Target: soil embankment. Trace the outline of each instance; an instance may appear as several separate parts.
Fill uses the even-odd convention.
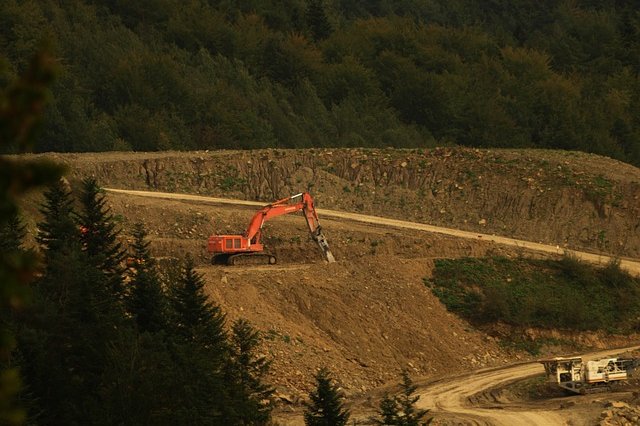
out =
[[[640,257],[640,169],[606,158],[584,153],[535,150],[484,150],[456,148],[425,150],[389,150],[335,149],[192,152],[188,153],[119,153],[54,155],[56,159],[69,163],[75,176],[95,175],[105,187],[189,193],[250,200],[269,201],[307,190],[313,194],[321,208],[374,215],[544,243],[578,250],[609,253],[618,256]]]

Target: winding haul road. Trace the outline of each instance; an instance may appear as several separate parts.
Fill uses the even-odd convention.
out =
[[[419,408],[430,409],[433,414],[447,414],[459,419],[463,418],[467,424],[510,426],[515,425],[564,425],[566,416],[561,412],[557,410],[534,408],[524,406],[516,408],[508,406],[503,406],[498,409],[475,407],[468,402],[468,398],[476,394],[491,388],[501,387],[516,381],[543,374],[544,370],[543,366],[536,362],[526,363],[491,369],[480,370],[433,383],[419,388],[417,392],[421,399],[417,402]],[[640,348],[640,346],[631,347],[594,352],[581,355],[584,360],[596,359],[614,356],[620,353]]]
[[[475,407],[469,404],[468,397],[491,388],[503,386],[509,383],[542,374],[544,370],[541,364],[532,362],[491,369],[480,370],[420,386],[417,393],[421,397],[417,404],[422,408],[429,408],[432,414],[443,414],[452,416],[467,424],[488,425],[561,425],[565,423],[562,414],[558,411],[520,407],[505,406],[498,409]],[[410,229],[476,240],[488,241],[498,244],[553,254],[561,254],[565,251],[559,247],[498,236],[471,232],[373,216],[322,209],[318,209],[319,216],[350,220],[378,225]],[[263,206],[265,203],[194,195],[106,188],[110,192],[145,197],[198,202],[252,206]],[[611,261],[611,257],[576,251],[569,251],[573,255],[589,263],[602,264]],[[583,358],[601,358],[626,351],[640,348],[635,347],[596,352],[583,355]],[[622,259],[620,265],[634,275],[640,276],[640,262],[632,259]],[[294,420],[293,424],[299,423]]]

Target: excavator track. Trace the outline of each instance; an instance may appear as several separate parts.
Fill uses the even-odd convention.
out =
[[[217,255],[212,258],[212,264],[219,265],[239,266],[240,265],[273,265],[277,263],[277,259],[274,255],[267,253],[240,253],[231,255],[227,254]]]

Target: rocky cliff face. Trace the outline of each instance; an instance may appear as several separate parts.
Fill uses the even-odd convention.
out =
[[[312,192],[320,208],[336,209],[390,217],[556,244],[561,247],[604,252],[620,256],[640,257],[640,169],[599,156],[570,152],[529,150],[482,150],[442,148],[430,150],[392,150],[338,149],[231,151],[176,153],[117,153],[54,155],[71,165],[75,178],[93,174],[104,186],[188,193],[266,201],[270,201],[304,191]]]

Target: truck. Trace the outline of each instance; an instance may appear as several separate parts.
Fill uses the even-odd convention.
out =
[[[604,358],[596,360],[583,361],[582,357],[557,357],[538,361],[543,364],[548,381],[572,393],[583,394],[607,391],[611,390],[612,385],[629,379],[640,360],[633,358]]]
[[[217,264],[235,265],[240,264],[274,264],[278,262],[275,255],[266,251],[262,241],[262,229],[265,222],[274,217],[301,212],[306,220],[311,237],[319,247],[325,260],[329,263],[335,262],[335,258],[329,248],[327,240],[320,225],[313,198],[309,193],[305,192],[275,201],[263,207],[252,217],[246,230],[242,235],[211,235],[208,239],[208,251],[212,257],[210,262]]]

